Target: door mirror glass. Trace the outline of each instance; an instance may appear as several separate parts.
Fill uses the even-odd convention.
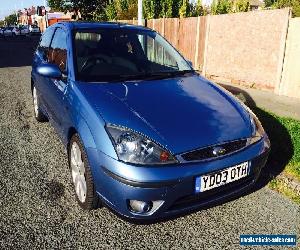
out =
[[[37,73],[42,76],[50,78],[61,79],[62,77],[62,73],[58,66],[54,64],[43,64],[45,65],[38,66],[37,69]]]

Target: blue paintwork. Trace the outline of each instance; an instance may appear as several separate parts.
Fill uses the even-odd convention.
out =
[[[50,64],[43,64],[45,65],[40,65],[36,68],[36,72],[41,76],[50,78],[54,78],[58,79],[61,78],[62,74],[60,70],[56,65]]]
[[[252,133],[249,114],[239,103],[235,98],[225,92],[222,88],[195,74],[184,77],[179,77],[161,80],[102,83],[87,83],[76,81],[73,60],[72,30],[80,28],[93,28],[97,27],[148,30],[147,28],[111,23],[75,23],[60,23],[53,25],[48,29],[53,31],[58,27],[62,28],[67,34],[68,49],[67,54],[67,80],[56,79],[57,73],[54,67],[49,66],[37,50],[35,54],[32,67],[32,80],[38,91],[41,102],[41,108],[57,131],[65,146],[67,146],[71,135],[75,131],[79,134],[87,153],[97,192],[104,202],[122,215],[133,218],[144,218],[140,215],[132,214],[128,209],[126,199],[149,200],[165,200],[164,206],[148,218],[156,218],[202,206],[207,203],[203,202],[196,205],[170,211],[170,207],[176,199],[194,193],[195,177],[211,172],[226,168],[245,161],[251,161],[251,174],[253,178],[252,184],[257,177],[266,160],[269,147],[267,136],[257,143],[235,154],[212,161],[158,166],[135,166],[119,161],[111,140],[105,129],[106,123],[127,127],[143,134],[162,145],[175,155],[198,148],[227,141],[250,137]],[[150,188],[143,188],[127,185],[107,175],[105,169],[125,179],[140,182],[151,182],[158,183],[166,181],[175,181],[174,185],[170,187]],[[211,197],[209,203],[225,197]]]
[[[249,114],[239,107],[235,101],[223,92],[219,91],[214,85],[196,75],[191,77],[187,77],[168,79],[157,81],[144,81],[120,83],[94,84],[78,84],[79,88],[93,107],[100,113],[104,120],[114,124],[125,126],[142,133],[148,135],[163,145],[175,154],[218,143],[251,136],[251,128],[249,120]]]

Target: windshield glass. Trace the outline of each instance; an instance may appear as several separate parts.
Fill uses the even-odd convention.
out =
[[[145,31],[130,29],[121,29],[77,30],[74,35],[75,55],[75,66],[77,79],[83,81],[101,81],[135,79],[150,78],[154,76],[159,77],[169,77],[178,74],[183,74],[194,71],[191,67],[177,51],[163,38],[154,31]]]

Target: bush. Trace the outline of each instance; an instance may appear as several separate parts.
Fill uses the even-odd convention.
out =
[[[292,13],[293,17],[300,17],[300,1],[298,0],[278,0],[274,2],[273,7],[278,8],[282,8],[291,7],[292,9]]]

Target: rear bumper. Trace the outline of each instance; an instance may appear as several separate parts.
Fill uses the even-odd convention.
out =
[[[164,166],[152,168],[131,166],[120,162],[113,159],[96,150],[88,149],[88,155],[92,169],[97,192],[103,201],[111,208],[123,216],[134,219],[158,219],[186,212],[216,203],[234,195],[247,190],[254,184],[267,160],[270,148],[265,145],[263,141],[229,157],[215,161],[200,163],[187,164],[175,166]],[[224,169],[228,167],[236,165],[246,161],[251,162],[250,172],[248,176],[239,180],[217,188],[201,193],[195,193],[195,179],[199,176]],[[161,200],[165,202],[152,214],[143,215],[131,212],[128,205],[129,200],[154,201]]]

